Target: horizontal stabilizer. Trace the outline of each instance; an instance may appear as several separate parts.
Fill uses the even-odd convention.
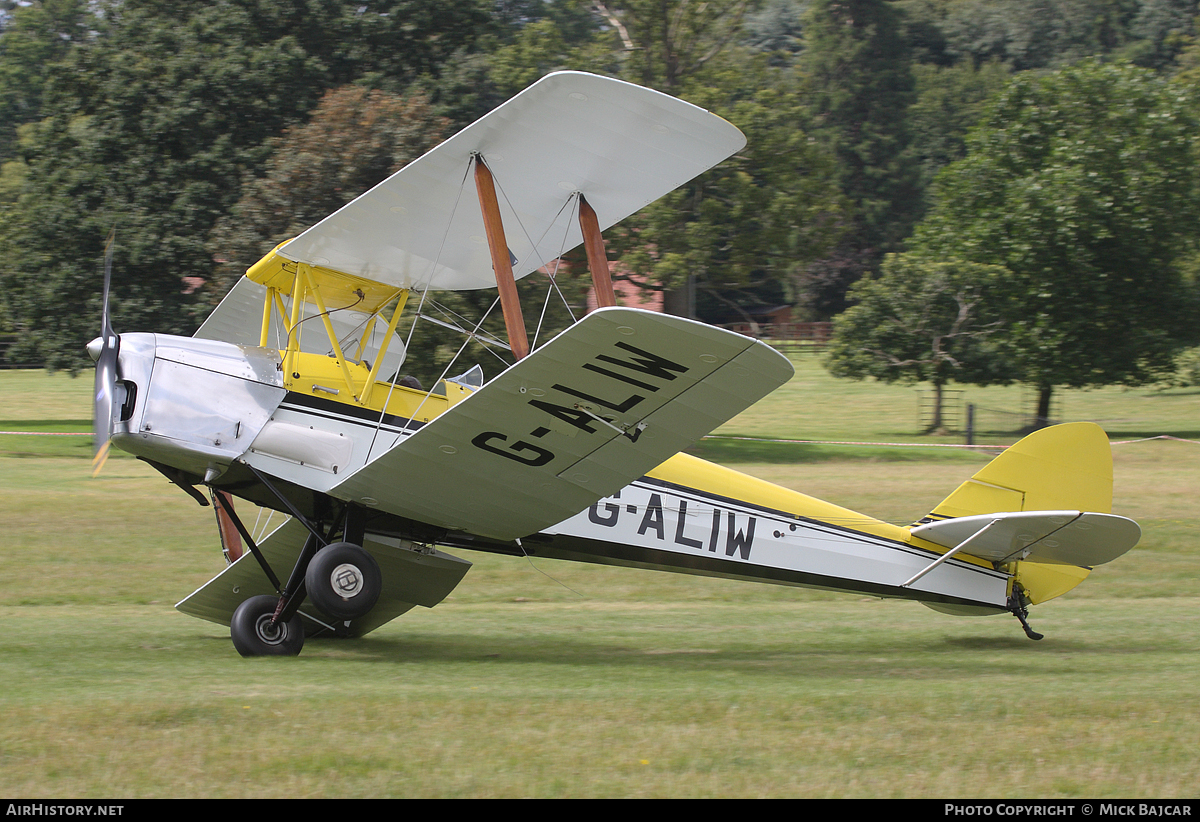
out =
[[[690,320],[628,308],[606,308],[594,312],[330,490],[331,495],[433,525],[503,540],[520,538],[561,522],[648,472],[788,380],[794,372],[788,360],[773,349],[750,338]]]
[[[367,615],[348,624],[338,621],[306,602],[300,608],[307,634],[313,634],[325,627],[336,627],[340,634],[359,636],[375,629],[418,605],[432,607],[445,598],[462,579],[472,563],[441,552],[424,553],[401,547],[393,540],[368,535],[364,546],[378,562],[383,580],[380,598]],[[254,556],[248,552],[176,606],[177,610],[189,615],[228,626],[236,608],[251,596],[276,594]],[[308,530],[297,520],[289,519],[257,545],[278,576],[285,578],[294,565],[308,537]]]
[[[950,549],[962,546],[962,553],[999,563],[1027,560],[1032,562],[1083,567],[1087,568],[1112,561],[1134,547],[1140,539],[1140,528],[1134,520],[1110,514],[1069,511],[1029,511],[977,515],[944,520],[914,527],[911,535]]]

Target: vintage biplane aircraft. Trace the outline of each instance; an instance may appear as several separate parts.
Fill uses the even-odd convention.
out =
[[[215,502],[224,547],[249,550],[176,607],[182,612],[230,626],[234,645],[243,656],[298,654],[307,635],[361,636],[414,607],[437,605],[458,584],[471,564],[441,549],[465,549],[645,568],[914,599],[951,614],[1015,613],[1031,637],[1026,609],[1075,587],[1092,567],[1128,551],[1141,536],[1134,521],[1111,514],[1112,468],[1108,438],[1093,424],[1062,425],[1032,434],[987,465],[917,524],[905,527],[864,516],[679,452],[792,377],[790,362],[762,342],[697,322],[615,305],[601,231],[731,156],[746,144],[740,130],[714,114],[655,91],[586,73],[551,74],[253,265],[193,337],[113,332],[107,307],[112,251],[106,258],[102,336],[89,345],[96,367],[97,468],[111,443],[151,464],[202,503]],[[396,331],[403,313],[436,290],[498,288],[513,363],[487,381],[477,365],[425,389],[401,375],[407,349]],[[531,352],[514,283],[582,242],[601,307]],[[257,543],[233,508],[234,497],[289,516]]]

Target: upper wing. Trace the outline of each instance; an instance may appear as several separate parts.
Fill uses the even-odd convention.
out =
[[[953,518],[914,527],[911,534],[947,548],[954,548],[971,539],[962,552],[994,562],[1008,562],[1025,559],[1034,562],[1085,567],[1106,563],[1122,555],[1135,546],[1140,538],[1140,528],[1135,521],[1117,515],[1074,511],[1028,511],[990,514]]]
[[[502,540],[523,537],[568,518],[638,478],[792,377],[792,365],[773,349],[750,338],[684,319],[624,307],[596,311],[328,491],[341,499],[363,502],[411,519]]]
[[[707,170],[744,146],[746,137],[732,124],[698,107],[659,92],[612,79],[579,72],[559,72],[547,76],[277,250],[279,256],[397,287],[421,289],[478,289],[496,286],[481,214],[468,173],[474,153],[482,155],[497,181],[515,277],[527,275],[582,242],[580,227],[567,206],[574,191],[584,193],[603,230]]]

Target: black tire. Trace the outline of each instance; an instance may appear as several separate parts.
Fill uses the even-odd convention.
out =
[[[314,606],[335,619],[352,620],[366,615],[377,602],[382,586],[382,577],[378,564],[368,551],[357,545],[345,542],[331,544],[320,550],[310,562],[305,579],[308,598]]]
[[[275,655],[294,656],[300,654],[304,641],[304,631],[301,617],[297,613],[290,621],[272,626],[271,621],[279,601],[278,596],[262,595],[249,598],[237,607],[231,621],[231,636],[234,646],[242,657],[271,656]]]

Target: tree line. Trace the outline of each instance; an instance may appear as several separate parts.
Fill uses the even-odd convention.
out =
[[[563,68],[600,72],[663,90],[719,113],[745,131],[750,143],[740,154],[609,231],[610,256],[621,259],[620,274],[663,293],[667,310],[715,322],[735,320],[763,304],[789,303],[806,319],[839,318],[830,367],[844,376],[945,382],[1030,382],[1048,405],[1053,386],[1160,380],[1194,336],[1194,281],[1197,0],[459,0],[205,0],[0,0],[0,332],[16,335],[10,358],[71,370],[87,367],[82,345],[97,332],[102,240],[115,225],[119,239],[114,319],[119,327],[190,333],[252,261],[545,74]],[[480,295],[445,295],[450,309],[476,308]],[[433,337],[421,355],[440,362],[446,347]],[[566,274],[559,285],[575,297],[583,287]]]

